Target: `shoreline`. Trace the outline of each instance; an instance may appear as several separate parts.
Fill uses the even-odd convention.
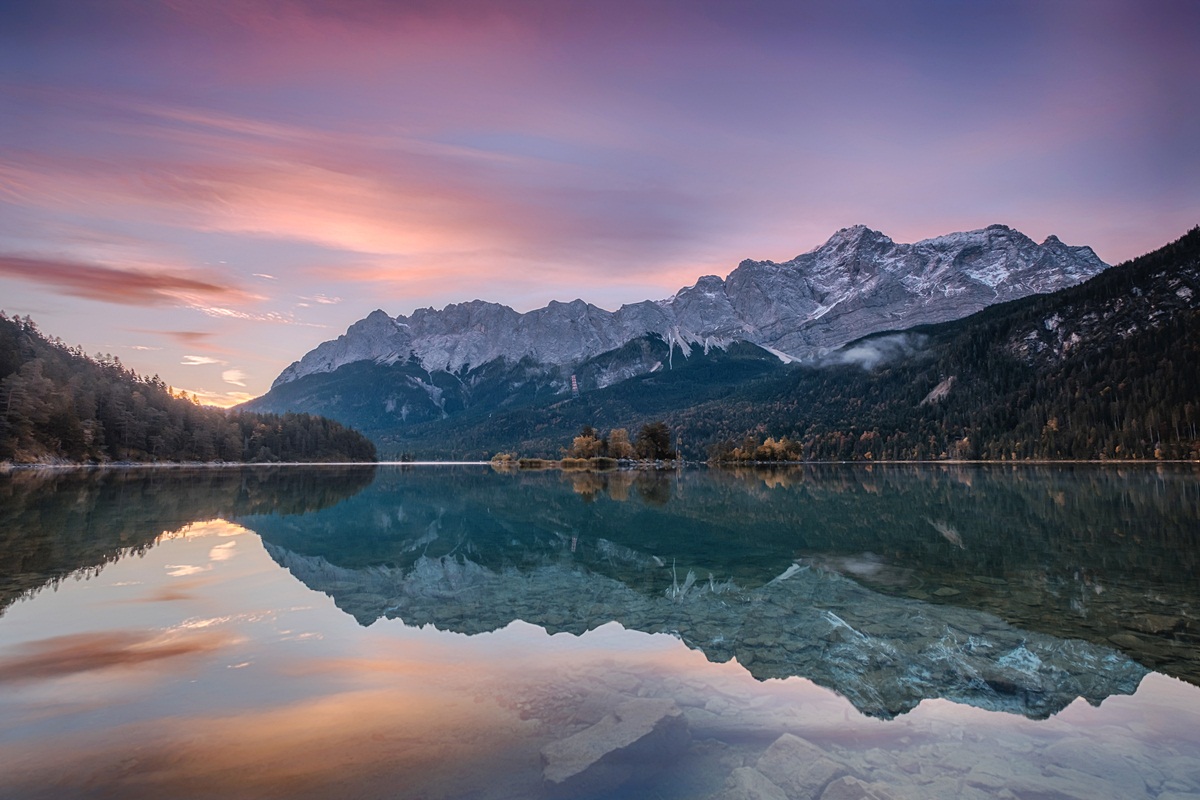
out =
[[[335,466],[343,467],[356,466],[376,466],[401,462],[108,462],[102,463],[24,462],[20,463],[0,462],[0,474],[11,471],[34,470],[59,470],[148,469],[155,468],[178,469],[194,469],[199,468],[212,469]]]
[[[408,467],[491,466],[502,472],[557,470],[568,472],[605,472],[647,470],[664,471],[698,467],[722,469],[753,468],[792,468],[810,466],[854,466],[861,467],[884,466],[1053,466],[1088,465],[1129,467],[1134,466],[1185,465],[1200,466],[1200,460],[1092,459],[972,460],[895,460],[861,461],[712,462],[702,461],[631,462],[612,467],[565,466],[552,459],[539,459],[542,463],[537,466],[500,466],[485,460],[338,462],[118,462],[96,463],[31,462],[25,463],[0,462],[0,473],[34,470],[181,469],[209,469],[303,467],[356,467],[403,466]]]

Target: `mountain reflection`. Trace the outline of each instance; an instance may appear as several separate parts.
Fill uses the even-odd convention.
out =
[[[869,715],[892,717],[933,696],[1041,719],[1081,696],[1096,704],[1112,693],[1131,693],[1149,668],[1200,684],[1195,580],[1200,493],[1196,472],[1187,468],[1009,467],[813,467],[782,470],[687,470],[679,472],[495,472],[485,467],[402,468],[366,467],[17,471],[0,477],[1,608],[39,588],[150,547],[163,535],[204,519],[230,518],[260,534],[271,558],[365,626],[383,617],[470,634],[496,630],[519,620],[556,632],[580,634],[614,621],[637,631],[672,634],[717,663],[735,659],[758,679],[802,676],[835,689]]]
[[[340,502],[367,487],[375,477],[375,465],[347,467],[136,468],[17,470],[0,475],[0,554],[0,613],[17,599],[78,572],[93,572],[124,555],[146,551],[165,533],[179,530],[194,522],[253,513],[295,515],[313,512]]]
[[[820,468],[792,470],[494,474],[485,469],[382,470],[373,486],[335,509],[287,519],[265,514],[238,520],[261,535],[272,558],[366,625],[382,616],[468,633],[493,630],[518,619],[555,631],[582,632],[614,620],[637,630],[672,633],[718,662],[734,657],[758,678],[804,676],[836,689],[868,713],[886,717],[905,711],[929,696],[1038,717],[1050,715],[1080,695],[1096,703],[1109,694],[1131,692],[1148,667],[1197,682],[1193,532],[1197,518],[1197,485],[1193,471],[1086,468]]]

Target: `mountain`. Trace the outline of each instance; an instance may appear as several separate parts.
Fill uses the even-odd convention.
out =
[[[1081,285],[993,306],[962,320],[873,334],[804,364],[786,364],[754,344],[742,343],[681,356],[677,346],[652,333],[573,367],[582,384],[623,369],[630,376],[573,396],[560,390],[554,369],[527,359],[515,365],[501,361],[455,374],[424,371],[416,359],[386,367],[366,361],[288,383],[260,400],[300,399],[339,418],[358,420],[388,456],[407,452],[430,458],[482,458],[501,450],[556,457],[585,424],[603,430],[665,420],[688,458],[820,460],[1200,458],[1200,228],[1176,242],[1100,274]],[[400,426],[380,399],[417,384],[425,403]],[[649,371],[632,369],[647,363],[659,368]],[[443,406],[432,406],[433,387]]]
[[[288,461],[375,461],[375,446],[359,433],[327,418],[302,414],[275,415],[252,412],[229,412],[205,406],[174,392],[157,377],[141,377],[110,356],[92,359],[79,348],[68,348],[60,341],[45,337],[29,317],[11,319],[0,314],[0,463],[155,461],[253,462]]]
[[[1200,451],[1200,232],[1199,228],[1161,249],[1108,270],[1078,286],[993,306],[966,319],[864,337],[809,363],[786,365],[767,356],[751,358],[751,346],[674,359],[674,369],[644,374],[581,395],[416,424],[379,437],[384,449],[409,450],[428,455],[480,456],[500,450],[556,456],[582,426],[635,428],[652,420],[665,420],[686,457],[728,460],[1131,459],[1199,459]],[[646,345],[662,354],[668,346],[659,341]]]
[[[1200,227],[1156,251],[1113,268],[1079,286],[991,307],[964,320],[856,341],[827,359],[825,368],[795,370],[743,390],[732,402],[700,404],[668,414],[668,421],[698,441],[720,441],[754,429],[793,440],[799,458],[818,460],[869,459],[1200,459]]]
[[[577,364],[650,333],[688,353],[693,345],[705,350],[739,340],[755,343],[787,359],[805,360],[875,331],[957,319],[994,303],[1073,285],[1107,268],[1088,247],[1068,247],[1052,235],[1039,245],[1010,227],[994,225],[982,230],[951,234],[911,244],[898,244],[883,234],[859,225],[839,231],[822,246],[784,263],[745,260],[725,279],[708,275],[664,301],[642,301],[610,312],[579,300],[557,303],[523,314],[503,305],[478,300],[391,318],[379,309],[350,327],[345,335],[319,346],[283,371],[272,388],[359,361],[393,363],[414,358],[424,370],[454,372],[502,359],[512,364],[528,358],[537,363],[556,366]]]
[[[283,371],[268,394],[246,405],[254,410],[319,412],[369,431],[378,441],[424,423],[551,403],[638,377],[669,372],[698,360],[715,383],[741,380],[796,361],[813,363],[852,340],[881,331],[957,319],[995,303],[1071,286],[1107,268],[1088,247],[1068,247],[1052,235],[1039,245],[1010,227],[998,225],[903,245],[861,225],[841,230],[822,246],[784,263],[744,260],[726,279],[708,275],[664,301],[642,301],[610,312],[579,300],[550,305],[524,314],[502,305],[476,301],[394,317],[378,310],[351,326],[342,337],[322,344]]]

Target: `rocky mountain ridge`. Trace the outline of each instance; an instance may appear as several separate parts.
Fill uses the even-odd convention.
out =
[[[424,308],[394,318],[379,309],[351,326],[344,335],[318,346],[282,372],[271,388],[363,360],[388,364],[415,359],[424,370],[455,372],[501,359],[512,364],[526,360],[559,367],[577,364],[652,333],[688,355],[694,346],[706,350],[741,340],[759,345],[784,361],[812,359],[853,340],[875,332],[961,318],[994,303],[1055,290],[1081,282],[1107,268],[1089,247],[1071,247],[1052,235],[1039,245],[1018,231],[1001,225],[904,244],[859,224],[836,232],[824,245],[785,262],[745,260],[724,279],[709,274],[667,299],[629,304],[611,312],[580,300],[553,303],[523,314],[504,305],[476,300],[440,309]]]

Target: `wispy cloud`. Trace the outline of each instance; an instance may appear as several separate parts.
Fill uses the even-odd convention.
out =
[[[193,309],[210,317],[221,319],[231,319],[248,321],[321,328],[328,327],[323,324],[304,321],[297,318],[292,314],[276,312],[256,312],[220,306],[192,305]]]
[[[200,347],[212,349],[211,339],[216,335],[212,332],[202,331],[144,331],[150,333],[157,333],[166,336],[179,343],[191,347]]]
[[[113,303],[142,306],[188,304],[199,298],[245,299],[246,295],[237,288],[210,280],[164,271],[123,269],[107,265],[49,257],[0,254],[0,274],[62,291],[69,295]]]
[[[204,232],[241,233],[309,243],[356,253],[400,255],[498,251],[515,255],[591,261],[611,251],[648,254],[682,244],[705,229],[685,220],[702,210],[668,184],[632,175],[603,144],[567,141],[582,130],[474,137],[469,144],[453,144],[395,131],[377,136],[318,127],[283,126],[200,110],[141,105],[138,114],[92,124],[145,146],[122,154],[118,162],[68,152],[25,153],[20,160],[0,161],[0,180],[22,204],[100,212],[115,219],[147,219]],[[634,269],[628,257],[616,261],[615,270]],[[129,104],[118,96],[110,101],[117,109]]]
[[[883,364],[912,356],[926,346],[929,337],[920,334],[899,333],[861,340],[834,351],[818,361],[820,366],[841,365],[854,365],[870,371]]]
[[[230,369],[222,372],[222,380],[229,384],[244,387],[246,386],[245,380],[246,375],[242,369]]]
[[[162,330],[147,328],[130,328],[131,332],[157,337],[163,337],[171,343],[191,351],[197,351],[210,355],[234,355],[237,351],[217,343],[220,334],[209,331],[181,330]],[[154,350],[165,350],[161,347],[155,347]]]
[[[190,355],[184,355],[180,364],[188,366],[196,366],[218,364],[225,364],[226,362],[208,356]]]

